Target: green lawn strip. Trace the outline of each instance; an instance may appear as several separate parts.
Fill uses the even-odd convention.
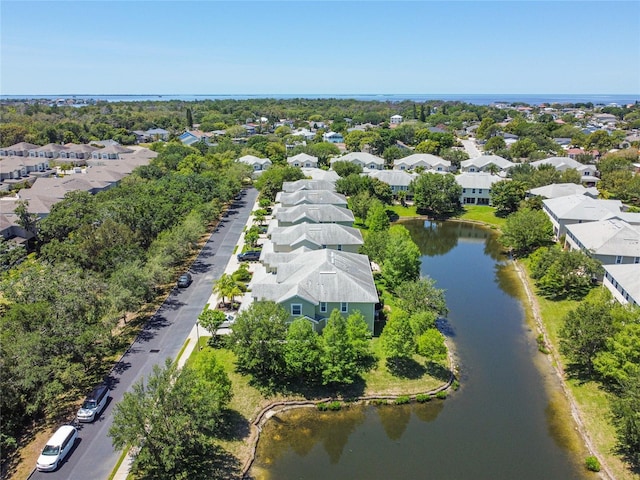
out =
[[[121,454],[116,464],[108,478],[108,480],[113,480],[113,479],[118,471],[118,470],[125,459],[130,449],[126,448],[121,452]]]
[[[598,382],[569,379],[565,377],[566,383],[582,413],[582,420],[599,453],[618,480],[638,480],[640,476],[633,474],[619,456],[615,455],[616,435],[615,429],[611,422],[610,411],[610,399],[608,394],[603,390]],[[571,300],[552,301],[537,295],[533,280],[528,276],[532,289],[536,295],[544,325],[549,339],[561,360],[563,369],[567,366],[566,358],[559,353],[559,332],[562,327],[566,314],[577,307],[580,302]],[[526,259],[521,261],[529,274],[528,263]]]
[[[386,206],[387,211],[391,211],[401,218],[404,217],[415,217],[419,216],[416,211],[416,207],[412,205],[412,206],[403,207],[402,205],[393,205],[389,206]]]
[[[495,208],[490,206],[474,205],[464,206],[464,213],[458,217],[460,220],[475,221],[484,223],[495,226],[499,228],[505,224],[507,218],[497,217],[495,215]]]

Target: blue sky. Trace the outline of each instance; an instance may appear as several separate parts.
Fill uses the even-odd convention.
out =
[[[495,93],[640,93],[640,1],[474,1],[351,1],[255,1],[55,1],[1,0],[0,5],[0,94],[238,94]]]

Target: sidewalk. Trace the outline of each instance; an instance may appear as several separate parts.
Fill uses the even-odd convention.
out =
[[[200,334],[209,335],[212,334],[202,327],[200,327],[194,323],[194,325],[187,338],[187,345],[177,361],[178,368],[182,368],[196,347]],[[132,455],[128,454],[123,461],[113,477],[113,480],[127,480],[133,459]],[[231,274],[237,270],[240,265],[235,254],[230,257],[230,258],[223,273],[227,274]],[[214,308],[220,300],[218,294],[212,293],[208,302],[210,308]],[[244,244],[244,230],[239,238],[236,251],[239,252]],[[253,225],[253,215],[250,215],[246,224],[247,229]],[[252,211],[258,208],[257,200]]]

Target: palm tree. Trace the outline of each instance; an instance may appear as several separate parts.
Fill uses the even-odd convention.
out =
[[[222,304],[226,303],[225,300],[229,296],[232,302],[234,296],[239,294],[235,291],[239,289],[236,284],[231,275],[227,274],[222,274],[220,278],[215,282],[212,289],[213,293],[219,294],[222,299]]]

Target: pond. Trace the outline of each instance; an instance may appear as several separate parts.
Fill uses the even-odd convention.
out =
[[[423,254],[421,274],[435,279],[439,288],[445,289],[449,314],[441,329],[455,349],[461,388],[447,399],[401,406],[371,406],[351,407],[338,412],[319,412],[313,408],[300,409],[277,415],[266,424],[262,434],[252,474],[259,479],[376,479],[405,478],[521,480],[594,478],[581,466],[586,454],[573,426],[565,401],[548,361],[539,352],[521,302],[521,287],[512,265],[503,257],[494,231],[479,225],[461,222],[435,222],[412,220],[404,223]]]

